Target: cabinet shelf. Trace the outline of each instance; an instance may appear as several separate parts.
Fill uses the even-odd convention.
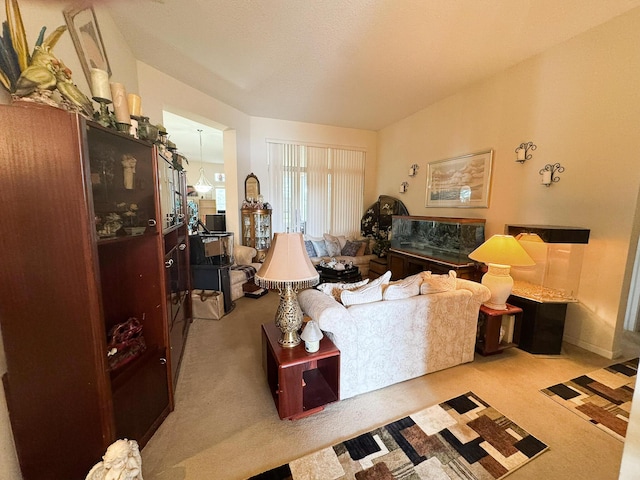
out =
[[[271,227],[271,209],[265,209],[241,208],[242,220],[241,233],[242,241],[242,245],[252,247],[257,250],[257,258],[253,261],[263,261],[270,247],[272,234]]]
[[[135,375],[136,372],[142,368],[153,358],[158,358],[159,347],[157,345],[147,346],[147,347],[143,353],[133,360],[126,364],[118,368],[110,370],[111,386],[113,391],[116,390],[130,378]]]

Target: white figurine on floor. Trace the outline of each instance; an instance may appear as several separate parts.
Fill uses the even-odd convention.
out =
[[[84,480],[143,480],[141,464],[142,462],[138,444],[135,440],[121,439],[116,441],[108,447],[102,461],[96,464],[90,471]]]

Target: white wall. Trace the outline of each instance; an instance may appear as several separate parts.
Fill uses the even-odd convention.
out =
[[[379,195],[376,186],[376,176],[378,159],[377,152],[377,132],[366,130],[296,122],[257,117],[251,117],[251,169],[258,178],[260,182],[261,191],[266,201],[270,201],[267,161],[267,140],[278,140],[335,146],[358,147],[366,152],[364,203],[365,208],[376,201]],[[239,171],[239,176],[244,179],[251,171]]]
[[[165,110],[224,131],[223,136],[223,143],[228,143],[231,131],[235,131],[235,146],[224,145],[224,166],[227,207],[227,230],[235,232],[237,242],[239,239],[239,230],[240,202],[244,195],[244,177],[237,173],[250,169],[250,117],[242,112],[199,91],[142,62],[138,62],[137,67],[140,93],[144,115],[149,116],[152,123],[159,123]],[[188,165],[187,170],[199,170],[199,165]],[[211,182],[213,177],[208,177]]]
[[[380,131],[378,183],[380,191],[394,191],[402,181],[409,180],[409,192],[402,197],[412,215],[459,216],[487,219],[487,236],[502,232],[506,223],[522,223],[577,226],[591,229],[590,242],[586,249],[580,285],[579,304],[569,306],[565,331],[565,340],[603,355],[614,357],[614,333],[624,313],[619,307],[626,294],[624,284],[640,179],[637,151],[637,127],[640,123],[640,56],[636,53],[640,40],[640,8],[631,12],[483,82],[462,91]],[[489,209],[424,208],[427,162],[490,148],[494,149],[493,181]],[[545,164],[560,162],[566,169],[559,182],[549,187],[541,186],[538,172]],[[537,146],[532,159],[522,165],[515,162],[515,148],[525,141],[533,141]],[[407,169],[414,162],[420,165],[419,175],[408,180]]]

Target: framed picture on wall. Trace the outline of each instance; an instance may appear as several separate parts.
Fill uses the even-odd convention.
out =
[[[64,16],[87,81],[91,86],[91,68],[97,68],[108,72],[111,77],[111,71],[93,7],[86,8],[81,8],[69,9],[64,11]]]
[[[474,208],[488,208],[489,202],[493,150],[464,155],[452,158],[427,163],[426,202],[425,207],[451,207]]]

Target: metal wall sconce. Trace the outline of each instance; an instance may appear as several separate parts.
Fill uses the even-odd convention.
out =
[[[406,181],[401,183],[399,190],[400,193],[406,193],[408,186],[408,181],[407,183]]]
[[[526,160],[530,160],[532,158],[532,154],[528,152],[536,150],[537,146],[531,142],[524,143],[524,142],[519,145],[520,146],[514,150],[517,155],[516,162],[523,164]]]
[[[564,172],[565,168],[558,163],[552,164],[547,164],[544,168],[539,171],[539,173],[542,177],[541,184],[548,187],[553,183],[557,182],[561,179],[555,174]]]
[[[416,175],[420,165],[414,164],[409,168],[409,174],[408,172],[409,177],[412,177]]]

